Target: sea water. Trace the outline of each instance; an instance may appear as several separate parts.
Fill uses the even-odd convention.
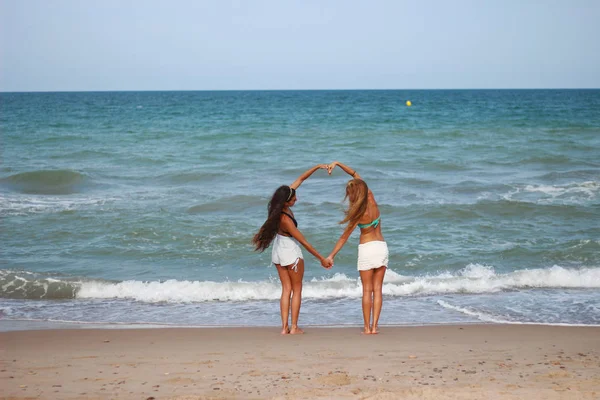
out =
[[[382,232],[390,249],[390,263],[384,280],[381,325],[444,324],[488,322],[600,325],[600,90],[361,90],[349,91],[88,92],[66,93],[0,93],[1,160],[0,175],[0,317],[6,330],[24,320],[41,324],[65,321],[86,325],[279,326],[279,299],[281,287],[268,250],[256,253],[250,241],[266,218],[267,204],[276,187],[293,182],[302,172],[316,164],[340,160],[359,172],[372,190],[380,207]],[[356,267],[358,232],[354,232],[328,271],[308,252],[304,252],[306,266],[300,324],[305,325],[361,325],[361,284]],[[294,212],[303,235],[326,257],[343,231],[344,188],[349,177],[337,168],[331,176],[321,169],[300,186]]]

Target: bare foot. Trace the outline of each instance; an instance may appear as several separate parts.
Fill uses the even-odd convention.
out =
[[[281,332],[282,335],[285,335],[290,333],[290,331],[288,327],[284,327]]]
[[[304,331],[298,327],[292,327],[289,333],[292,334],[304,334]]]
[[[361,334],[366,335],[370,335],[371,333],[371,332],[370,328],[366,327],[365,327],[363,331],[362,333],[361,331]]]
[[[378,327],[376,326],[372,328],[370,332],[372,334],[378,334],[379,332]]]

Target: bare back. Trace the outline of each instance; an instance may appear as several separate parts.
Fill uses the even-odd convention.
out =
[[[359,225],[368,225],[377,222],[374,226],[371,226],[360,228],[360,238],[359,242],[361,244],[373,241],[384,241],[384,239],[381,230],[381,220],[376,221],[380,216],[380,214],[377,203],[371,190],[368,191],[368,198],[367,209],[359,221]]]

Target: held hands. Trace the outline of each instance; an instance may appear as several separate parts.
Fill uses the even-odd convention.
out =
[[[327,269],[331,269],[329,268],[333,267],[334,263],[334,257],[330,255],[331,256],[329,256],[323,261],[326,262],[330,265]]]
[[[325,269],[331,269],[333,266],[333,261],[330,257],[322,259],[321,264]]]

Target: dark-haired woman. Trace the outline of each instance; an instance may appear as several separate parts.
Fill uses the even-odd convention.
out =
[[[273,195],[268,205],[268,215],[267,219],[253,239],[257,251],[262,252],[272,244],[272,261],[276,266],[282,286],[280,305],[282,325],[282,334],[298,334],[305,333],[298,326],[298,320],[301,304],[301,296],[304,271],[304,260],[299,243],[318,259],[324,268],[330,268],[331,264],[308,242],[298,228],[298,224],[291,209],[297,200],[296,189],[318,169],[328,169],[328,164],[321,164],[313,167],[305,172],[289,186],[284,185],[279,187]],[[290,302],[291,304],[291,328],[288,322],[289,318]]]
[[[345,199],[349,200],[349,205],[345,213],[345,217],[339,224],[347,223],[346,228],[327,259],[333,264],[334,258],[347,241],[354,229],[358,226],[360,230],[357,267],[359,271],[363,287],[362,304],[365,334],[378,334],[378,323],[382,307],[382,286],[389,258],[388,248],[381,231],[381,216],[373,194],[357,172],[344,164],[336,161],[328,166],[329,175],[337,165],[353,178],[347,183]]]

